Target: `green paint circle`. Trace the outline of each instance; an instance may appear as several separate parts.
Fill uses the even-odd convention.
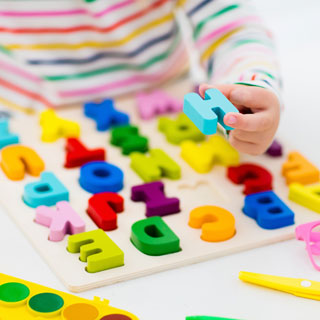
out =
[[[29,301],[29,307],[33,310],[37,312],[44,313],[48,313],[57,311],[62,308],[64,304],[64,300],[59,296],[55,294],[51,293],[43,293],[33,296]]]
[[[30,292],[29,288],[25,285],[20,283],[13,282],[9,282],[4,284],[0,286],[0,300],[5,302],[14,303],[21,301],[25,299],[29,296]]]

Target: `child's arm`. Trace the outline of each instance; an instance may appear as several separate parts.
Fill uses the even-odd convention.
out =
[[[202,85],[199,90],[202,95],[207,88],[214,86],[223,92],[226,96],[243,114],[228,114],[224,120],[226,124],[235,128],[230,135],[230,143],[240,151],[252,154],[262,154],[271,143],[278,126],[280,105],[278,97],[280,86],[280,79],[274,52],[273,43],[270,33],[264,27],[251,6],[244,0],[235,1],[225,0],[184,0],[182,5],[193,26],[193,34],[196,47],[200,53],[200,60],[208,75],[208,82],[212,85]]]
[[[56,96],[51,88],[49,83],[45,82],[41,77],[33,72],[22,60],[15,56],[13,52],[0,45],[0,106],[30,114],[34,113],[38,109],[44,107],[53,107]]]

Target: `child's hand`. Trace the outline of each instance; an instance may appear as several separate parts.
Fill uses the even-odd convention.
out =
[[[235,129],[230,132],[229,140],[232,146],[236,148],[238,151],[254,155],[262,154],[271,144],[279,124],[280,112],[280,106],[279,101],[276,95],[270,91],[266,89],[258,87],[241,85],[220,85],[212,86],[204,84],[200,86],[199,91],[202,97],[208,88],[217,88],[236,106],[240,113],[228,113],[224,118],[224,123],[229,126]]]

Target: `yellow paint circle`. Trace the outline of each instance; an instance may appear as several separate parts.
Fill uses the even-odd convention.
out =
[[[84,303],[78,303],[69,306],[64,309],[62,313],[62,318],[65,320],[94,320],[98,318],[99,312],[96,307],[92,305]]]

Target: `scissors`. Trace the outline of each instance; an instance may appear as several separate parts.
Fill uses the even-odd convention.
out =
[[[203,316],[190,316],[185,318],[187,319],[185,320],[236,320],[238,319],[225,318],[219,317]]]
[[[239,274],[239,278],[243,281],[254,284],[289,293],[299,297],[316,300],[320,300],[320,282],[303,279],[300,279],[284,277],[268,275],[241,271]]]

